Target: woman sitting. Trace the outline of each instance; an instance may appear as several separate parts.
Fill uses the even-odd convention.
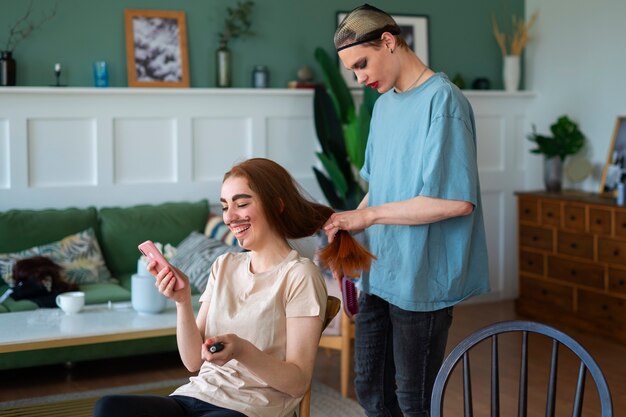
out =
[[[285,169],[271,160],[255,158],[236,165],[225,174],[220,197],[224,221],[247,252],[222,254],[212,265],[207,287],[200,299],[201,305],[198,315],[194,317],[188,279],[183,272],[173,267],[163,269],[157,273],[154,261],[147,268],[155,277],[160,292],[177,303],[177,343],[183,363],[191,371],[199,374],[169,396],[125,395],[106,396],[98,401],[93,416],[150,416],[154,417],[199,416],[225,417],[238,416],[273,417],[291,416],[311,382],[327,297],[325,283],[316,265],[311,260],[302,257],[288,245],[287,240],[310,236],[320,229],[334,211],[329,207],[309,201],[303,197],[296,182]],[[176,278],[182,278],[186,284],[182,289],[174,291]],[[341,239],[352,240],[347,233]]]

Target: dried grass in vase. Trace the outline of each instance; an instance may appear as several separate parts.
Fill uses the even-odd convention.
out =
[[[495,16],[492,15],[492,24],[494,36],[502,53],[503,56],[512,55],[520,56],[530,39],[529,33],[538,18],[538,12],[534,12],[528,22],[514,15],[512,17],[512,23],[513,33],[510,37],[501,31],[497,23]],[[507,39],[510,39],[510,52],[507,47]]]

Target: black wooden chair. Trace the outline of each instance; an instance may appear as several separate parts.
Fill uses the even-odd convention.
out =
[[[595,382],[602,417],[612,417],[612,403],[610,391],[602,372],[593,358],[578,342],[563,332],[543,324],[525,321],[507,321],[493,324],[475,332],[459,343],[450,353],[444,361],[435,381],[431,400],[431,410],[430,417],[439,417],[443,416],[444,395],[453,370],[462,359],[463,364],[462,380],[464,417],[472,417],[474,413],[474,405],[472,397],[472,380],[470,370],[470,350],[490,337],[491,341],[490,378],[491,382],[490,395],[490,417],[500,417],[500,364],[498,352],[498,337],[504,333],[517,332],[521,335],[519,382],[519,395],[517,407],[517,417],[526,417],[528,412],[529,350],[529,334],[534,333],[543,335],[552,340],[549,373],[547,379],[545,417],[554,417],[556,401],[559,345],[565,345],[580,361],[577,381],[573,396],[572,414],[559,414],[577,417],[581,416],[587,370]],[[533,335],[533,350],[535,340]]]

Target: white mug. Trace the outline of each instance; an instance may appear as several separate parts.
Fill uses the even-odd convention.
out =
[[[72,291],[59,294],[56,298],[56,302],[57,306],[63,310],[67,314],[72,314],[80,312],[83,309],[85,301],[85,296],[84,292],[78,291]]]

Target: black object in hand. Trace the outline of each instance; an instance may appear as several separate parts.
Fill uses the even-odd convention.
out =
[[[224,346],[222,343],[218,342],[210,346],[209,347],[208,349],[210,353],[216,353],[222,350],[223,350]]]

